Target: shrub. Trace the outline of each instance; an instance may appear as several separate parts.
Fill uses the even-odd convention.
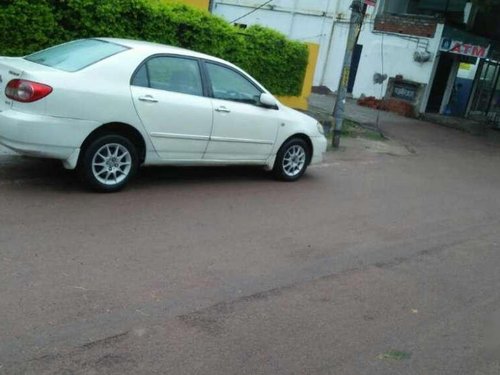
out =
[[[236,58],[238,64],[244,69],[250,72],[254,77],[263,82],[268,86],[274,88],[279,88],[280,94],[298,95],[301,91],[308,59],[308,52],[307,48],[303,43],[287,40],[285,36],[276,31],[259,26],[252,26],[246,30],[244,35],[246,40],[244,52]]]
[[[54,34],[57,27],[57,23],[52,8],[46,1],[13,0],[0,2],[0,55],[20,55],[40,49],[49,45],[56,39]]]
[[[261,82],[272,92],[278,95],[298,95],[301,91],[308,58],[307,48],[304,44],[288,40],[281,33],[259,26],[254,26],[244,30],[233,27],[221,18],[185,5],[167,4],[152,0],[0,0],[0,55],[22,55],[73,39],[102,36],[138,39],[177,46],[198,51],[222,58],[239,65]]]

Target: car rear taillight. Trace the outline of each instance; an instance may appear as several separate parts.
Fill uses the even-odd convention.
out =
[[[15,79],[10,81],[6,87],[5,91],[5,95],[9,98],[13,100],[25,103],[29,103],[34,102],[43,98],[50,94],[54,90],[50,86],[39,83],[26,80],[19,79]]]

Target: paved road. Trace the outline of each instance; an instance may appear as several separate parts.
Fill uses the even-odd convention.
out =
[[[484,140],[433,125],[390,116],[384,117],[383,131],[404,147],[382,148],[350,140],[340,152],[330,153],[325,164],[312,170],[296,184],[276,183],[256,169],[190,169],[152,168],[143,170],[140,178],[126,191],[111,195],[88,194],[57,163],[35,161],[6,155],[0,156],[0,374],[10,374],[392,374],[500,374],[500,198],[500,148]]]

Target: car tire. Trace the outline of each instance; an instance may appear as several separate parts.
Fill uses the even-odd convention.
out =
[[[139,166],[139,161],[137,149],[131,141],[123,136],[109,134],[98,137],[82,150],[78,170],[80,177],[86,186],[93,190],[101,192],[115,192],[124,188],[127,184],[135,175]]]
[[[291,182],[300,179],[305,172],[311,160],[311,149],[307,142],[301,138],[292,138],[284,143],[278,152],[277,155],[274,166],[273,171],[274,176],[279,180]]]

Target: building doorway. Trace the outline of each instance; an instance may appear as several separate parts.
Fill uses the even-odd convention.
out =
[[[449,54],[445,53],[441,53],[436,72],[429,98],[426,110],[426,112],[431,113],[440,113],[444,96],[447,88],[451,73],[454,62],[454,58]]]
[[[449,114],[456,117],[466,117],[468,106],[474,86],[474,81],[478,66],[477,59],[464,56],[461,56],[459,68],[453,87],[453,90],[448,105],[446,114]]]
[[[353,51],[351,66],[350,71],[348,84],[347,91],[348,93],[352,94],[360,61],[363,47],[362,45],[356,44],[356,45]]]

